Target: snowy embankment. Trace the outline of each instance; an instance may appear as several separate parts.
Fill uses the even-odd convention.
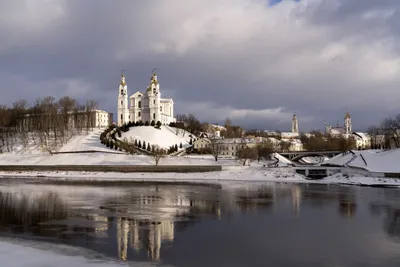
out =
[[[63,245],[12,239],[0,238],[0,250],[1,266],[8,267],[42,267],[47,266],[68,267],[72,266],[81,267],[114,267],[133,266],[142,267],[159,266],[151,263],[137,263],[133,265],[106,258],[89,250]]]
[[[136,182],[185,183],[194,184],[198,183],[203,184],[218,184],[222,185],[226,183],[244,182],[248,183],[261,182],[305,183],[324,184],[340,184],[364,186],[383,186],[400,187],[400,179],[392,178],[377,178],[353,175],[347,176],[342,174],[338,174],[318,180],[307,180],[304,176],[294,173],[291,168],[277,168],[226,166],[223,170],[218,172],[196,173],[114,173],[110,172],[106,173],[78,172],[28,172],[20,173],[14,172],[0,173],[0,178],[24,179],[46,181],[54,183],[61,182],[70,182],[73,184],[77,182],[86,182],[90,183],[103,182]]]
[[[400,179],[396,178],[386,178],[372,177],[368,177],[356,175],[350,175],[336,174],[329,177],[327,177],[321,180],[317,180],[322,183],[331,184],[344,184],[349,185],[370,186],[387,186],[400,187]]]
[[[201,173],[117,173],[109,172],[105,173],[85,172],[4,172],[0,172],[0,177],[25,178],[56,181],[86,181],[90,182],[101,181],[111,181],[118,182],[122,181],[153,182],[177,182],[200,183],[213,183],[217,184],[226,181],[259,181],[294,182],[306,182],[303,176],[296,174],[290,169],[275,169],[256,166],[224,166],[222,171]]]

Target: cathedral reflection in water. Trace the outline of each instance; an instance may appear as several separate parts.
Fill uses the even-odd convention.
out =
[[[134,204],[125,206],[125,208],[118,208],[119,211],[128,213],[126,217],[118,217],[116,220],[118,255],[121,260],[126,260],[128,256],[128,245],[135,252],[140,252],[146,248],[148,258],[155,261],[160,260],[160,252],[163,242],[172,242],[174,238],[176,220],[180,218],[184,218],[193,212],[198,213],[204,213],[212,214],[218,218],[220,215],[220,209],[218,202],[205,200],[191,200],[186,196],[172,198],[165,196],[161,197],[147,196],[141,196],[136,198]],[[129,216],[129,212],[133,212],[137,209],[142,210],[137,216]]]
[[[301,217],[301,209],[319,207],[327,205],[336,204],[338,213],[347,218],[352,218],[357,212],[357,199],[354,188],[316,184],[299,185],[295,184],[265,183],[261,184],[241,184],[237,187],[230,185],[225,189],[209,187],[193,186],[161,186],[129,187],[123,193],[107,197],[95,196],[99,206],[91,205],[89,209],[74,205],[64,193],[45,192],[38,194],[34,194],[27,192],[0,191],[0,229],[13,232],[30,233],[36,236],[43,236],[57,238],[68,244],[73,243],[79,239],[80,243],[90,247],[92,244],[101,245],[111,254],[118,253],[118,258],[126,260],[138,257],[144,257],[154,261],[160,261],[162,245],[174,242],[176,232],[180,232],[187,226],[199,219],[209,218],[213,220],[218,220],[229,217],[237,212],[249,212],[264,209],[281,209],[283,205],[291,209],[297,217]],[[400,236],[397,224],[393,223],[400,217],[398,210],[391,209],[385,226],[392,235]],[[370,210],[377,211],[384,209],[378,205],[373,205]],[[86,203],[86,199],[82,198],[81,203]]]

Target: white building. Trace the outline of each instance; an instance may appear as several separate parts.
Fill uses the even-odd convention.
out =
[[[112,124],[112,114],[102,110],[93,110],[93,114],[95,122],[95,127],[107,127]]]
[[[256,140],[249,138],[243,138],[245,139],[237,138],[227,138],[225,139],[221,139],[217,140],[219,154],[223,156],[237,156],[240,149],[244,146],[246,146],[252,148],[256,147],[257,143]]]
[[[55,114],[57,122],[61,122],[60,121],[71,129],[79,127],[86,128],[101,128],[110,126],[112,124],[113,114],[102,110],[94,109],[89,111],[83,110],[71,111],[67,113],[67,120],[65,121],[65,115],[60,113]],[[22,125],[25,127],[33,127],[33,125],[37,123],[38,118],[41,120],[49,119],[48,123],[50,124],[55,120],[52,118],[53,114],[27,114],[22,121]]]
[[[211,139],[210,141],[207,137],[205,138],[201,138],[195,141],[194,141],[193,145],[194,149],[199,150],[208,148],[211,144]]]
[[[299,129],[298,120],[295,114],[294,113],[292,120],[292,128],[291,132],[293,133],[297,133],[297,134],[299,133]]]
[[[299,126],[297,117],[294,113],[292,120],[292,123],[291,132],[282,132],[281,134],[281,138],[286,140],[289,139],[296,139],[300,137],[299,132]]]
[[[118,92],[118,113],[117,115],[118,127],[130,121],[135,122],[139,121],[151,123],[153,120],[156,124],[159,120],[163,124],[168,124],[177,120],[174,117],[174,101],[170,98],[166,99],[161,97],[160,88],[156,73],[153,72],[150,82],[144,93],[138,91],[128,98],[127,83],[126,83],[124,74],[122,74]]]
[[[371,139],[368,135],[368,134],[360,132],[353,132],[353,137],[355,138],[356,144],[356,148],[359,149],[369,149],[371,146]]]

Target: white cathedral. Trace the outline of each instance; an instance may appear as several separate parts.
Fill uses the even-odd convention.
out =
[[[172,122],[177,122],[173,115],[174,113],[174,101],[170,98],[161,98],[160,88],[156,73],[153,72],[150,82],[144,93],[138,91],[128,98],[127,83],[126,83],[124,74],[122,74],[118,92],[118,126],[124,125],[124,123],[141,121],[145,123],[147,120],[150,124],[153,120],[156,124],[159,120],[164,126]]]

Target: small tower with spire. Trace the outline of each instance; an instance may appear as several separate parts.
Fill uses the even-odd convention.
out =
[[[127,85],[125,79],[124,73],[122,71],[120,83],[118,89],[118,105],[117,103],[118,111],[118,116],[117,120],[118,122],[118,126],[120,126],[124,124],[125,123],[129,122],[130,118],[129,117],[128,98]]]
[[[292,127],[291,132],[294,133],[299,133],[298,122],[298,118],[297,120],[296,114],[294,114],[292,120]]]
[[[352,126],[351,117],[349,113],[349,112],[346,111],[345,117],[344,120],[345,134],[348,135],[352,133]]]

